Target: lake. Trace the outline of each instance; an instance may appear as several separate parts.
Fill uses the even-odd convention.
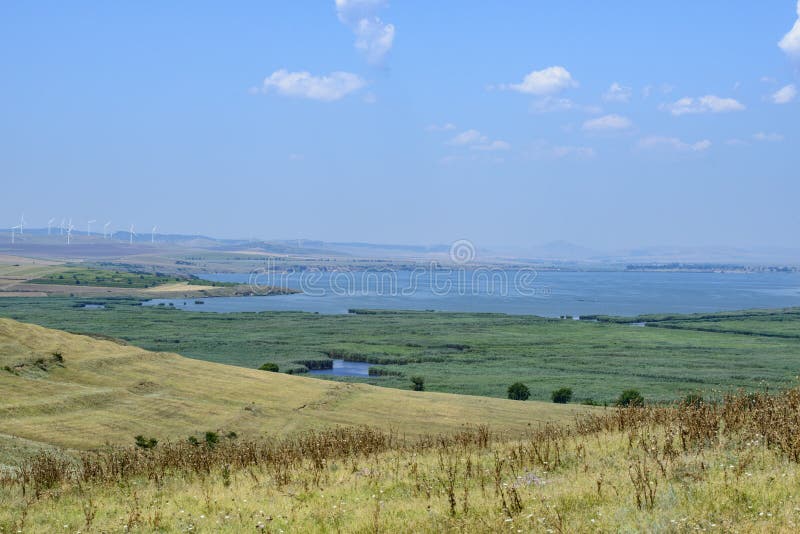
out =
[[[340,359],[333,359],[333,369],[309,370],[307,374],[312,375],[357,376],[365,377],[369,376],[369,368],[371,364],[364,362],[345,361]]]
[[[744,309],[800,306],[800,273],[747,273],[627,272],[535,272],[523,270],[472,271],[388,271],[341,273],[294,273],[290,275],[206,274],[201,276],[209,280],[267,285],[282,285],[303,291],[294,295],[207,298],[197,305],[194,299],[152,299],[144,305],[172,304],[183,310],[214,312],[302,311],[328,314],[343,314],[354,308],[367,309],[423,310],[525,314],[554,317],[596,314],[619,315],[635,315],[649,313],[693,313]]]

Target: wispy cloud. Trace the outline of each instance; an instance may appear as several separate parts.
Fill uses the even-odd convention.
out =
[[[783,135],[776,133],[757,132],[759,133],[754,134],[753,137],[754,140],[764,142],[779,142],[784,139]]]
[[[617,82],[613,82],[603,95],[603,100],[610,102],[616,102],[625,103],[629,101],[632,95],[632,88],[624,86]]]
[[[584,146],[556,145],[544,140],[538,140],[533,143],[525,150],[524,155],[531,159],[541,160],[574,158],[575,159],[586,159],[596,157],[596,152],[593,148]]]
[[[710,148],[712,144],[710,140],[703,140],[693,143],[688,143],[676,137],[650,136],[640,140],[638,144],[639,148],[648,150],[659,149],[668,149],[678,151],[684,151],[701,152]]]
[[[333,101],[341,99],[347,95],[364,87],[366,83],[363,79],[353,73],[343,72],[335,72],[322,76],[315,76],[306,71],[292,72],[282,69],[274,72],[264,80],[261,88],[256,88],[256,92],[268,93],[273,92],[281,95],[323,101]]]
[[[524,94],[543,95],[550,95],[578,85],[568,70],[561,66],[552,66],[541,70],[531,72],[524,77],[521,83],[513,84],[504,84],[499,86],[500,89],[516,91]]]
[[[381,64],[393,45],[396,31],[394,25],[383,21],[376,13],[387,5],[386,0],[335,0],[337,15],[340,21],[351,29],[356,37],[355,46],[364,56],[370,64]]]
[[[714,95],[708,95],[700,97],[685,97],[680,99],[673,103],[662,105],[662,109],[666,109],[673,115],[678,116],[688,114],[715,113],[720,113],[745,110],[745,106],[735,99],[731,98],[724,98]]]
[[[456,126],[452,123],[446,122],[448,123],[436,124],[431,124],[424,128],[428,131],[436,132],[441,131],[448,131],[455,130]]]
[[[619,131],[631,128],[633,125],[632,121],[626,117],[615,114],[610,114],[593,119],[588,120],[583,123],[582,130],[590,132]]]
[[[532,113],[540,114],[557,112],[576,111],[595,114],[602,112],[602,108],[597,106],[581,105],[568,98],[551,96],[547,96],[536,100],[531,104],[530,109]]]
[[[797,90],[795,84],[789,84],[779,89],[769,96],[773,103],[778,104],[787,104],[793,101],[797,94]]]
[[[453,146],[468,147],[473,150],[486,151],[501,151],[508,150],[512,147],[508,142],[500,140],[491,140],[485,135],[474,129],[470,129],[457,134],[446,143]]]
[[[789,56],[794,59],[800,59],[800,0],[798,0],[796,10],[798,18],[789,32],[783,36],[783,38],[779,41],[778,46]]]

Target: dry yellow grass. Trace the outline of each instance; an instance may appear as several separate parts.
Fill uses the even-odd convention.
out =
[[[216,289],[214,286],[208,285],[191,285],[187,282],[177,282],[173,283],[163,284],[143,290],[143,293],[159,294],[176,292],[185,293],[189,292],[194,293],[201,291],[212,291]]]
[[[0,415],[4,433],[43,443],[78,449],[99,447],[105,443],[129,444],[137,433],[164,439],[181,438],[198,431],[213,430],[234,431],[244,436],[267,432],[283,434],[293,431],[335,425],[373,425],[412,435],[455,431],[466,423],[487,423],[496,428],[520,431],[537,422],[569,419],[585,407],[389,389],[359,384],[345,384],[192,360],[175,354],[150,352],[135,347],[49,329],[0,318]]]

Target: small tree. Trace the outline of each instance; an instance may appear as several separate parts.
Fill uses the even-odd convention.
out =
[[[634,389],[629,389],[623,391],[619,397],[616,402],[617,406],[621,406],[625,407],[630,406],[644,406],[644,399],[638,390]]]
[[[524,384],[520,382],[516,382],[508,387],[507,393],[508,393],[508,399],[526,401],[530,396],[530,391],[528,387]]]
[[[572,392],[571,388],[564,387],[553,391],[551,395],[552,402],[557,403],[565,404],[570,402],[572,398]]]
[[[280,367],[276,364],[271,362],[267,362],[265,363],[259,367],[259,370],[266,371],[274,372],[278,372]]]
[[[413,376],[410,378],[412,385],[412,390],[417,391],[424,391],[425,387],[424,386],[424,381],[425,383],[424,377],[420,376]]]

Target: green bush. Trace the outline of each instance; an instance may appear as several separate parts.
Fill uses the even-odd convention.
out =
[[[617,400],[615,405],[624,407],[631,406],[644,406],[644,399],[638,390],[634,389],[629,389],[623,391]]]
[[[219,435],[215,432],[211,431],[207,431],[204,436],[205,442],[208,447],[212,448],[218,444],[219,440]]]
[[[703,396],[699,393],[690,393],[685,396],[682,400],[682,405],[687,406],[697,407],[701,406],[704,402]]]
[[[564,387],[553,391],[551,395],[552,402],[557,403],[565,404],[570,402],[572,398],[572,392],[571,388]]]
[[[417,391],[424,391],[425,387],[424,386],[424,381],[425,383],[424,377],[420,376],[412,376],[410,379],[412,383],[412,390]]]
[[[528,399],[530,396],[530,391],[528,387],[524,384],[520,382],[516,382],[508,387],[507,394],[508,392],[508,398],[514,400],[519,400],[523,401]]]
[[[271,362],[267,362],[265,363],[259,367],[259,370],[266,371],[274,372],[278,372],[280,367],[276,364]]]
[[[134,437],[136,447],[147,450],[155,448],[158,442],[155,438],[146,438],[142,435],[138,435]]]

